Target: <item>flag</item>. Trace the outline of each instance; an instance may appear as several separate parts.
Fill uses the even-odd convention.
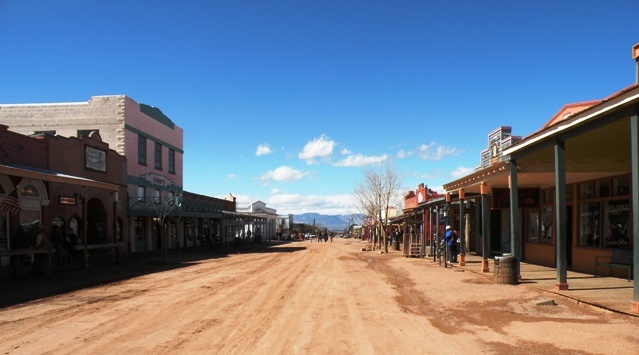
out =
[[[0,203],[0,212],[8,212],[13,214],[17,213],[21,211],[20,204],[17,193],[17,186],[9,195],[5,196],[3,200]]]

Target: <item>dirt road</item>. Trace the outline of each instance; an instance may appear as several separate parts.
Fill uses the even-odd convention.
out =
[[[540,306],[535,303],[552,297],[524,286],[495,285],[490,278],[450,268],[444,269],[426,259],[404,258],[397,252],[382,254],[361,251],[362,241],[350,239],[335,239],[333,243],[302,242],[261,244],[266,248],[247,250],[222,256],[198,258],[175,255],[171,260],[182,262],[168,268],[146,262],[141,266],[144,270],[124,279],[24,303],[16,303],[0,309],[0,354],[390,354],[639,354],[639,321],[635,318],[593,309],[554,296],[556,306]],[[39,286],[52,282],[61,289],[80,282],[81,275],[69,272],[55,274]],[[124,265],[83,271],[111,275],[128,267]],[[2,288],[24,286],[25,280],[6,283]]]

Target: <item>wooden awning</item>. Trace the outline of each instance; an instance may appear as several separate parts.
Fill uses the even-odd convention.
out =
[[[10,175],[25,178],[29,178],[47,181],[80,186],[98,188],[116,192],[120,190],[120,186],[115,184],[98,181],[81,177],[64,174],[49,170],[25,166],[12,166],[0,164],[0,174]]]

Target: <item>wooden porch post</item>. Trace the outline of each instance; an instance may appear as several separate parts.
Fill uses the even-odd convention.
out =
[[[555,211],[557,231],[556,240],[556,275],[557,279],[556,288],[559,290],[568,290],[569,286],[567,280],[567,243],[568,239],[567,234],[566,195],[566,176],[565,153],[565,142],[559,138],[554,145],[555,169],[555,187],[556,197],[555,195],[556,206]]]
[[[509,170],[510,211],[510,228],[511,248],[511,252],[515,259],[518,266],[520,261],[521,263],[523,257],[522,248],[522,236],[520,232],[519,207],[518,196],[518,183],[517,164],[515,159],[511,159],[510,162]],[[516,272],[520,281],[521,278],[520,268],[517,267]]]
[[[465,266],[466,245],[465,244],[465,227],[466,223],[465,210],[465,189],[459,189],[458,194],[459,192],[460,212],[460,223],[458,235],[459,235],[459,247],[460,245],[459,254],[459,266]]]
[[[482,226],[482,239],[483,243],[482,252],[482,272],[486,273],[490,272],[489,261],[487,260],[491,257],[490,232],[490,203],[488,195],[488,187],[485,182],[480,185],[481,195]]]
[[[639,201],[639,114],[636,114],[630,117],[631,129],[631,179],[632,201]],[[639,282],[637,279],[639,275],[639,206],[633,203],[632,209],[633,247],[634,262],[633,269],[633,299],[631,303],[631,310],[639,313]],[[638,77],[639,75],[639,63],[638,65]]]

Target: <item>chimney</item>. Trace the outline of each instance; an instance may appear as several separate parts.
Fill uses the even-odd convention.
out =
[[[636,79],[635,84],[639,84],[639,42],[632,47],[632,56],[636,63]]]

